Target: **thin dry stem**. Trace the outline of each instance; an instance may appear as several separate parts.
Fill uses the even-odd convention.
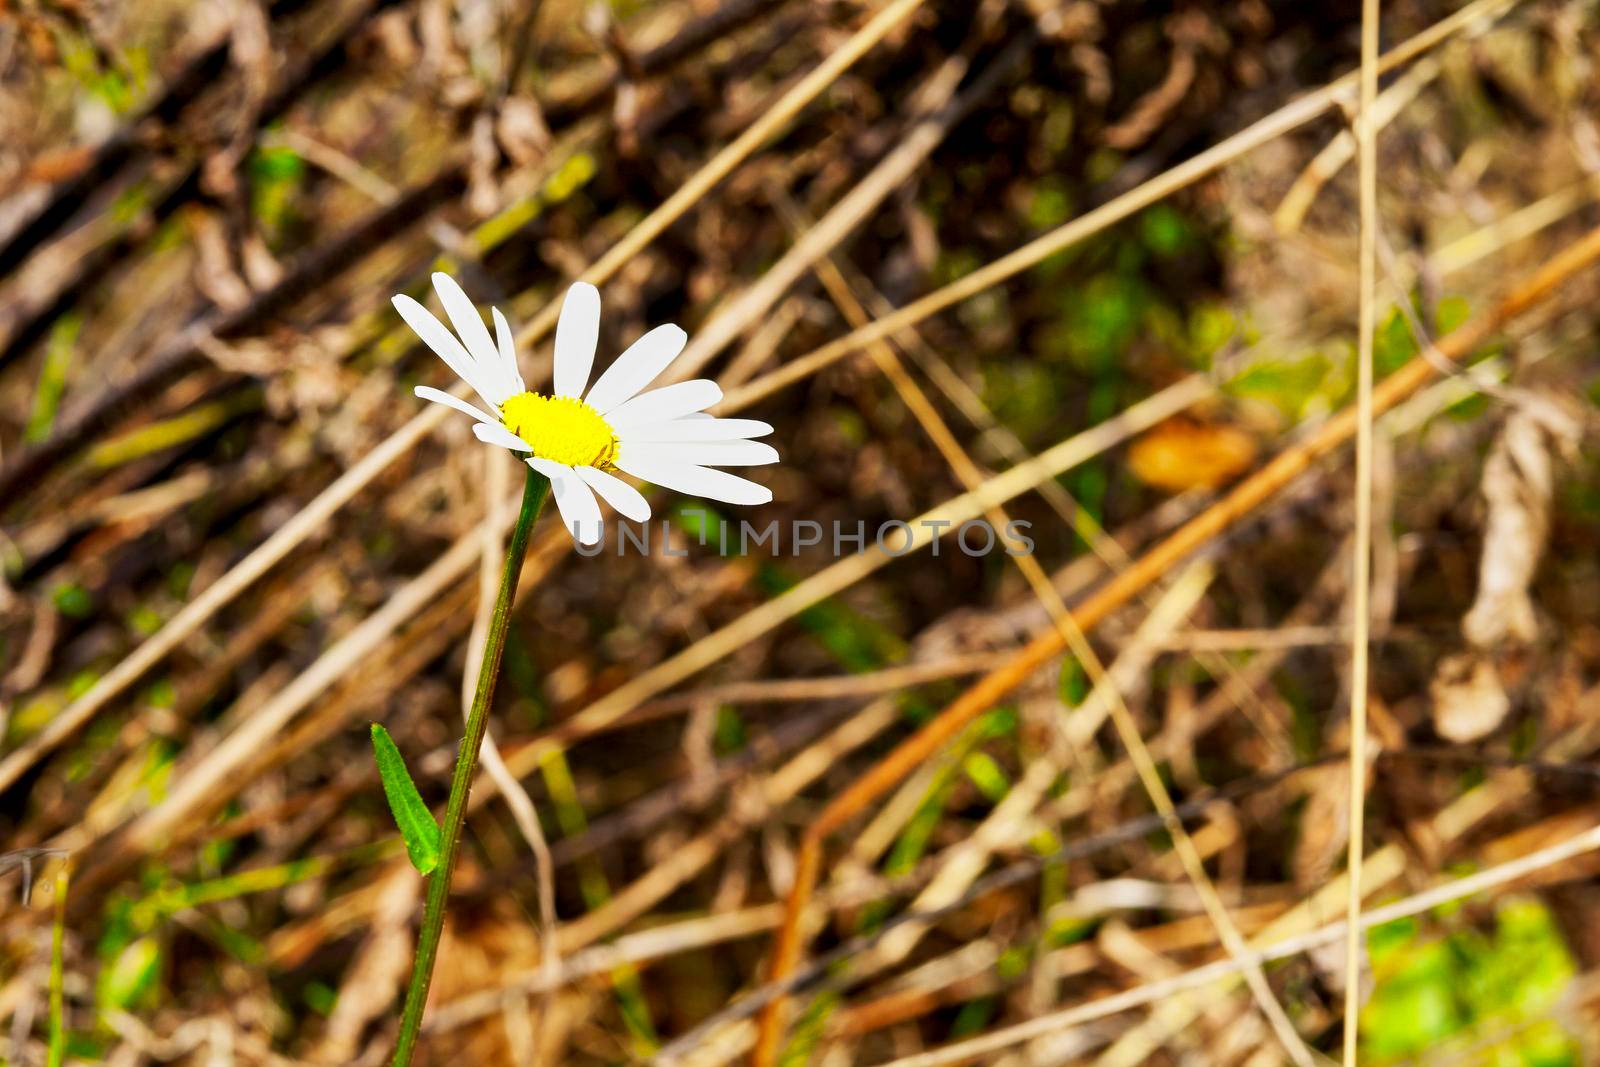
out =
[[[1378,117],[1376,113],[1379,0],[1363,0],[1360,108],[1355,128],[1358,150],[1359,188],[1358,377],[1356,441],[1355,524],[1351,599],[1352,620],[1348,843],[1348,885],[1345,958],[1344,1063],[1350,1067],[1357,1063],[1362,949],[1361,929],[1363,836],[1366,787],[1373,489],[1373,357],[1376,322],[1376,141]]]
[[[1358,72],[1354,72],[1294,101],[1203,152],[948,285],[788,363],[783,367],[728,394],[716,412],[730,411],[766,397],[875,342],[892,335],[1009,278],[1074,245],[1207,176],[1241,156],[1312,121],[1347,98],[1358,82]],[[1380,72],[1402,65],[1459,32],[1505,12],[1515,0],[1477,0],[1383,55],[1378,62]]]
[[[769,972],[775,982],[789,975],[801,952],[800,923],[822,862],[822,844],[828,837],[1022,681],[1062,651],[1066,643],[1059,628],[1051,628],[1032,640],[1023,651],[967,690],[924,727],[833,798],[808,828],[797,853],[795,883],[788,899],[788,913],[774,945]],[[1355,433],[1358,413],[1348,407],[1330,419],[1311,437],[1277,456],[1204,513],[1196,517],[1114,577],[1071,614],[1078,632],[1087,631],[1170,570],[1174,565],[1239,522],[1297,478],[1317,460],[1347,442]],[[1437,361],[1456,362],[1466,358],[1505,323],[1536,304],[1600,255],[1599,227],[1558,254],[1485,313],[1475,317],[1436,343],[1433,358],[1414,358],[1373,391],[1371,414],[1387,411],[1437,375]]]
[[[59,713],[44,729],[0,761],[0,789],[7,788],[32,766],[66,740],[290,552],[312,536],[365,487],[445,420],[449,413],[436,404],[430,405],[375,447],[264,542]],[[724,397],[721,413],[746,406],[859,349],[869,340],[895,333],[1014,274],[1206,176],[1227,163],[1323,114],[1347,95],[1355,77],[1348,76],[1291,103],[1207,151],[959,281],[800,359]],[[809,77],[798,84],[739,139],[705,165],[681,190],[649,215],[582,276],[600,285],[690,208],[826,86],[825,71],[835,78],[917,6],[917,0],[900,0],[852,37]],[[1382,56],[1381,71],[1404,63],[1461,31],[1497,17],[1514,4],[1514,0],[1477,0]],[[534,345],[553,327],[557,304],[553,303],[518,336],[519,347]]]
[[[34,764],[66,740],[278,562],[321,529],[352,498],[450,416],[440,405],[425,405],[423,410],[366,454],[259,546],[96,682],[93,687],[51,719],[48,725],[0,762],[0,790],[6,789]],[[823,63],[793,87],[736,140],[705,164],[680,190],[633,227],[623,239],[584,273],[583,280],[599,285],[605,282],[713,189],[722,180],[922,4],[925,0],[896,0],[843,43]],[[559,299],[516,335],[519,349],[537,344],[554,326]]]
[[[986,480],[977,490],[965,492],[909,520],[912,532],[896,548],[896,553],[869,551],[849,556],[834,563],[632,679],[563,722],[552,734],[508,756],[508,764],[519,776],[533,771],[549,751],[609,727],[633,708],[877,570],[931,544],[937,534],[957,529],[961,524],[1132,437],[1211,394],[1215,386],[1203,375],[1194,375],[1140,401],[1113,418],[1063,440],[1032,459]]]
[[[1245,967],[1282,959],[1346,939],[1348,923],[1340,921],[1251,950],[1244,959],[1220,960],[1161,981],[1149,983],[969,1040],[889,1062],[883,1067],[936,1067],[965,1061],[1041,1036],[1144,1005],[1157,1004],[1179,993],[1198,989],[1239,973]],[[1441,885],[1361,915],[1357,933],[1400,919],[1416,915],[1450,902],[1512,882],[1600,847],[1600,828],[1595,828],[1529,855]]]
[[[876,211],[886,197],[900,189],[961,118],[969,112],[1026,53],[1019,41],[994,60],[973,86],[952,101],[957,86],[969,68],[965,55],[956,55],[942,63],[922,87],[922,94],[936,110],[913,125],[895,147],[839,200],[817,224],[806,229],[789,251],[754,284],[728,303],[696,334],[668,373],[676,380],[691,377],[768,311],[791,286]]]
[[[922,5],[925,0],[893,0],[783,96],[734,141],[699,169],[675,194],[633,228],[626,237],[601,256],[579,279],[597,285],[603,284],[705,196],[746,159],[752,155],[865,54]],[[517,337],[519,346],[529,345],[544,337],[554,327],[561,301],[553,300]]]
[[[1046,573],[1030,553],[1008,556],[1018,567],[1060,631],[1106,704],[1153,803],[1165,818],[1188,875],[1197,888],[1227,950],[1235,956],[1245,950],[1244,943],[1216,893],[1192,844],[1127,708],[1121,692],[1073,622],[1072,616]],[[867,353],[896,390],[966,488],[973,491],[983,484],[986,476],[968,456],[921,389],[913,382],[888,342],[880,340],[869,344]],[[1309,1067],[1313,1060],[1257,967],[1246,969],[1252,991],[1287,1053],[1301,1067]],[[821,262],[817,274],[848,321],[859,328],[867,314],[850,292],[847,283],[831,260]],[[754,1061],[760,1065],[775,1062],[782,1033],[783,1003],[777,1000],[763,1015]],[[993,529],[1010,530],[1010,517],[998,503],[988,509],[987,516]]]

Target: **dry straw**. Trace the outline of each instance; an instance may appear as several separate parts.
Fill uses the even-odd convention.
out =
[[[823,843],[835,832],[1038,669],[1063,652],[1068,642],[1059,627],[1044,631],[1010,659],[969,688],[927,724],[833,798],[808,826],[797,850],[794,884],[769,962],[769,979],[779,982],[793,971],[801,955],[801,923],[821,868]],[[1205,512],[1189,522],[1116,575],[1071,613],[1073,628],[1085,633],[1166,574],[1187,556],[1236,525],[1325,456],[1350,440],[1363,420],[1357,408],[1348,407],[1329,419],[1313,436],[1278,455]],[[1567,247],[1500,299],[1490,310],[1469,320],[1383,381],[1373,390],[1369,418],[1389,410],[1440,374],[1439,366],[1462,362],[1512,320],[1551,295],[1559,286],[1600,258],[1599,227]],[[779,998],[765,1009],[755,1063],[767,1067],[775,1060],[781,1035],[784,1002]]]

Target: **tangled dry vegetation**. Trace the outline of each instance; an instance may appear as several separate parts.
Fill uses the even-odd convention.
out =
[[[553,523],[535,539],[491,729],[505,773],[480,781],[424,1035],[427,1063],[736,1062],[753,1046],[768,958],[810,826],[915,730],[1088,595],[1266,461],[1327,429],[1356,384],[1355,4],[700,0],[584,6],[562,0],[229,0],[225,3],[0,1],[0,719],[5,908],[0,923],[0,1044],[6,1063],[43,1063],[53,1032],[66,1062],[384,1063],[421,907],[367,748],[367,722],[387,723],[431,803],[442,802],[517,470],[409,395],[443,374],[388,307],[442,264],[521,324],[526,366],[546,368],[552,302],[580,274],[605,292],[604,351],[673,320],[736,408],[776,425],[775,501],[749,519],[847,524],[991,514],[1032,523],[1033,557],[833,553],[831,544],[738,554],[694,503],[654,495],[679,551],[579,559]],[[822,864],[785,1017],[783,1063],[1264,1064],[1337,1056],[1347,988],[1338,944],[1348,840],[1353,499],[1349,450],[1335,449],[1093,628],[1095,658],[1051,656],[820,839]],[[1600,666],[1597,272],[1576,270],[1375,423],[1365,902],[1373,910],[1361,1015],[1362,1062],[1596,1063]],[[1600,18],[1581,0],[1385,3],[1382,47],[1400,53],[1380,86],[1377,372],[1381,381],[1537,273],[1600,220]],[[1168,794],[1185,831],[1152,814]],[[1259,967],[1238,948],[1278,946]]]

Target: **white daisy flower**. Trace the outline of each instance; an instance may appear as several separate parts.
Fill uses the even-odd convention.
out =
[[[493,339],[472,302],[450,276],[435,272],[432,282],[455,332],[407,295],[394,296],[393,305],[411,328],[482,399],[488,410],[426,385],[414,388],[417,397],[453,408],[475,418],[474,433],[482,441],[529,455],[526,463],[549,478],[561,518],[578,544],[598,543],[603,529],[596,494],[626,518],[645,523],[652,513],[645,497],[613,472],[619,471],[682,493],[735,504],[760,505],[773,499],[768,488],[714,467],[764,465],[780,458],[772,446],[750,439],[772,433],[772,426],[756,420],[715,418],[704,412],[723,397],[717,383],[699,378],[644,392],[682,350],[688,337],[677,325],[660,325],[639,338],[589,386],[598,336],[600,297],[594,286],[579,281],[567,291],[556,329],[552,396],[529,392],[518,369],[512,331],[500,310],[491,308],[496,333]]]

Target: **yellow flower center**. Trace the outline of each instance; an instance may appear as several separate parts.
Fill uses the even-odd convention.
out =
[[[572,397],[552,397],[525,391],[508,399],[501,405],[500,412],[504,425],[530,446],[535,456],[570,466],[591,466],[607,470],[615,460],[619,443],[616,433],[600,414],[582,400]]]

